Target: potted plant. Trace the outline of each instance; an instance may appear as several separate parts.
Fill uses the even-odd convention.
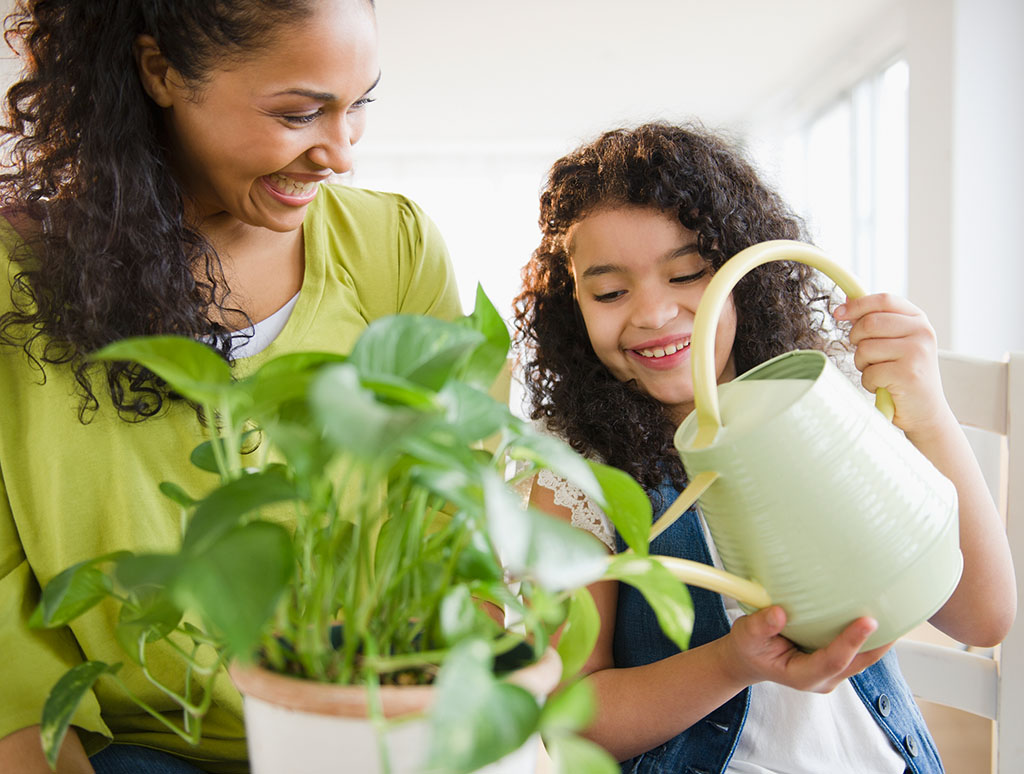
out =
[[[518,754],[526,762],[516,771],[532,771],[535,734],[542,733],[554,760],[564,771],[618,771],[610,757],[573,734],[587,722],[590,704],[584,685],[574,679],[596,640],[599,621],[586,585],[604,577],[636,584],[653,605],[667,634],[685,648],[693,615],[685,587],[646,552],[652,514],[647,496],[626,473],[585,460],[556,439],[538,433],[487,393],[507,358],[509,339],[504,323],[481,291],[473,315],[450,322],[415,316],[394,316],[372,322],[348,356],[306,352],[278,357],[241,380],[213,350],[187,338],[163,337],[123,340],[100,351],[97,360],[137,360],[197,407],[212,436],[191,454],[194,464],[219,474],[219,486],[206,493],[187,492],[171,481],[159,486],[182,510],[182,538],[173,554],[109,554],[70,567],[46,585],[33,624],[60,627],[103,600],[116,599],[121,608],[117,635],[129,660],[146,671],[147,644],[172,638],[199,687],[176,700],[183,710],[178,734],[198,742],[211,683],[229,662],[245,700],[253,770],[277,771],[278,764],[261,762],[265,747],[283,753],[294,771],[317,771],[296,758],[326,742],[328,760],[340,760],[331,747],[352,723],[339,708],[353,696],[376,733],[359,726],[354,738],[371,741],[371,761],[355,762],[351,740],[341,749],[352,770],[467,772]],[[611,558],[592,536],[525,506],[511,486],[545,466],[575,483],[603,507],[633,551]],[[53,689],[42,717],[43,742],[52,766],[77,703],[98,679],[118,680],[119,664],[86,662],[70,670]],[[530,663],[547,684],[526,689],[504,675]],[[242,467],[240,448],[258,444],[257,464]],[[505,609],[509,625],[498,624],[483,608],[489,603]],[[301,735],[282,728],[288,713],[300,718]],[[556,658],[546,657],[553,632],[562,627]],[[265,715],[273,727],[253,729]]]

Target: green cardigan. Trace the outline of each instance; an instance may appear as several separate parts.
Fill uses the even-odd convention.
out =
[[[0,737],[40,722],[42,705],[51,687],[66,670],[84,659],[125,663],[119,675],[141,698],[180,725],[182,717],[123,654],[114,638],[115,608],[101,604],[62,630],[35,630],[26,623],[38,600],[41,586],[75,562],[117,550],[162,551],[177,546],[180,513],[156,488],[164,480],[177,482],[195,496],[214,485],[214,477],[191,466],[187,457],[204,436],[193,409],[176,401],[160,416],[136,424],[120,420],[96,388],[102,406],[88,424],[78,422],[75,384],[67,367],[47,366],[44,380],[19,347],[0,346]],[[322,186],[304,221],[305,271],[299,298],[284,330],[264,352],[235,362],[236,372],[244,375],[270,357],[293,351],[348,351],[369,321],[393,313],[421,313],[451,319],[461,312],[447,251],[437,230],[416,205],[399,196],[339,186]],[[163,749],[195,760],[200,767],[213,772],[248,771],[240,697],[226,674],[216,682],[214,702],[204,722],[201,745],[193,749],[140,710],[110,681],[102,678],[73,719],[90,754],[111,739]],[[11,308],[9,281],[18,270],[8,257],[19,238],[5,221],[0,221],[0,315]],[[165,643],[155,643],[150,650],[153,671],[178,693],[184,688],[183,665]]]

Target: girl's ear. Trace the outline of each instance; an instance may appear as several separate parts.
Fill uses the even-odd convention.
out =
[[[144,34],[138,36],[133,43],[133,53],[141,82],[144,89],[157,105],[164,108],[171,107],[174,101],[175,87],[175,74],[156,41],[152,36]]]

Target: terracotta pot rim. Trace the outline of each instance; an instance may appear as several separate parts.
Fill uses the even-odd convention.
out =
[[[341,717],[364,718],[369,715],[369,703],[366,688],[362,686],[330,684],[276,673],[257,665],[242,665],[233,662],[228,670],[235,685],[243,695],[288,709],[315,714]],[[434,699],[435,687],[430,685],[409,686],[380,686],[380,696],[384,717],[393,718],[427,712]],[[545,696],[555,688],[561,676],[561,661],[554,648],[548,648],[539,660],[510,674],[506,680],[527,690],[536,696]]]

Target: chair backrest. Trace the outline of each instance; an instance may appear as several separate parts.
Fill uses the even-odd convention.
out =
[[[904,639],[895,645],[901,668],[916,696],[993,720],[992,773],[1015,774],[1024,771],[1024,621],[1019,616],[1005,641],[997,648],[979,652]],[[940,353],[940,368],[945,394],[960,424],[1003,436],[995,471],[985,471],[997,475],[1000,511],[1005,517],[1008,537],[1017,572],[1017,598],[1024,598],[1024,353],[1012,353],[1003,361],[986,360],[948,353]]]

